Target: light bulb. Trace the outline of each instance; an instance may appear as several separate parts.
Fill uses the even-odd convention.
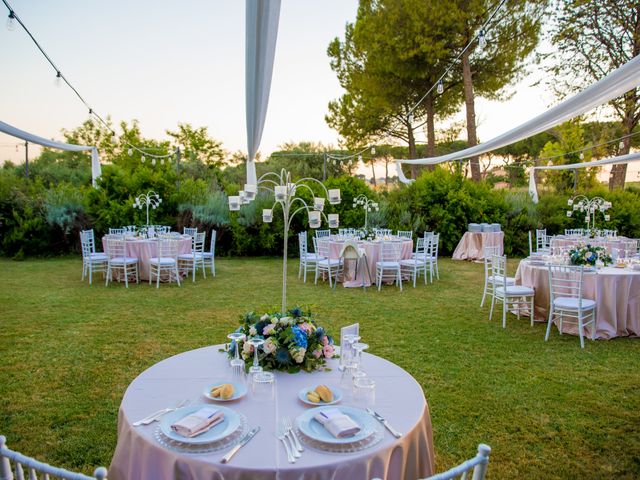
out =
[[[164,159],[165,158],[161,159],[160,163],[163,165],[164,165],[165,161]]]
[[[580,160],[584,160],[584,154],[582,151],[580,154]]]
[[[478,45],[480,49],[484,49],[485,48],[487,43],[484,29],[481,29],[478,36]]]
[[[624,141],[621,140],[619,144],[619,149],[622,150],[624,149],[625,145],[624,146]]]
[[[153,158],[151,163],[155,166],[156,164],[156,160],[157,159]]]
[[[439,80],[437,84],[437,92],[438,94],[442,94],[444,92],[444,88],[442,80]]]
[[[59,71],[57,71],[54,83],[56,87],[60,87],[61,81],[61,72]]]
[[[133,152],[133,150],[134,149],[130,148],[128,150],[128,155],[131,156],[132,156]]]
[[[411,113],[409,113],[407,119],[409,124],[412,124],[413,122],[413,114]]]
[[[112,133],[111,140],[110,138],[111,143],[115,145],[116,143],[117,145],[117,138],[115,133]]]
[[[144,163],[145,163],[146,159],[144,155],[142,155],[141,158],[141,162]]]
[[[13,11],[10,11],[6,22],[6,26],[9,31],[14,31],[16,26],[16,24],[15,15]]]
[[[362,155],[358,155],[358,161],[361,162],[362,162]]]
[[[375,147],[372,147],[371,150],[371,155],[375,155],[376,154],[376,150]]]

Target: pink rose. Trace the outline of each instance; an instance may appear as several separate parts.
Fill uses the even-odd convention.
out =
[[[326,345],[323,349],[324,356],[327,358],[332,358],[334,354],[334,347],[331,345]]]
[[[317,349],[312,352],[312,353],[315,358],[321,358],[319,357],[323,354],[323,350],[321,349]]]
[[[327,336],[323,336],[322,338],[322,342],[325,347],[329,345],[329,340]]]
[[[263,328],[263,335],[268,335],[272,332],[271,331],[275,329],[275,325],[273,324],[269,324]]]

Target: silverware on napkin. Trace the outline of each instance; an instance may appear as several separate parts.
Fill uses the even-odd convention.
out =
[[[221,463],[228,463],[234,455],[238,452],[240,448],[247,444],[258,432],[260,429],[259,425],[245,435],[236,446],[235,446],[221,459]]]
[[[160,419],[165,414],[176,410],[186,405],[190,401],[187,399],[183,400],[174,407],[161,409],[147,416],[142,419],[137,421],[132,424],[135,427],[143,425],[147,425],[156,421]]]
[[[371,408],[366,408],[367,412],[375,418],[386,427],[393,436],[397,438],[401,438],[403,434],[399,432],[392,427],[387,420],[378,413],[372,410]]]

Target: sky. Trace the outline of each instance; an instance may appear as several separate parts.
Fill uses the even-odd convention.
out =
[[[166,139],[166,129],[175,130],[179,122],[208,127],[210,135],[221,142],[227,151],[246,150],[244,82],[245,14],[243,0],[191,0],[184,2],[165,0],[108,1],[88,0],[10,0],[10,4],[60,69],[92,107],[103,117],[110,116],[114,123],[138,119],[144,137]],[[328,103],[343,93],[325,51],[331,39],[343,36],[346,23],[355,21],[358,0],[282,0],[280,20],[269,106],[260,151],[263,159],[285,142],[315,141],[338,146],[339,137],[324,121]],[[0,120],[40,136],[62,140],[61,129],[74,129],[88,118],[88,111],[65,84],[55,87],[55,72],[21,28],[9,31],[0,23],[0,55],[2,59],[0,99]],[[508,102],[494,102],[476,99],[479,140],[487,140],[544,111],[554,100],[541,86],[530,85],[540,76],[535,71],[512,88],[514,94]],[[15,138],[0,134],[0,160],[23,161],[24,149]],[[39,152],[30,146],[30,159]],[[462,111],[453,121],[464,118]],[[375,173],[382,175],[383,165]]]

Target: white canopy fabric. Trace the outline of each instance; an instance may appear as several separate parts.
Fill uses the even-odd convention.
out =
[[[92,163],[92,183],[95,188],[97,179],[101,176],[101,167],[97,147],[93,146],[86,146],[62,143],[46,139],[19,129],[4,122],[0,121],[0,132],[19,138],[28,142],[41,145],[45,147],[68,151],[91,151]]]
[[[595,167],[603,165],[627,163],[640,160],[640,152],[636,152],[620,156],[587,162],[569,164],[542,166],[538,166],[531,169],[529,173],[529,193],[534,203],[538,203],[538,196],[534,172],[537,170],[562,170],[584,168]]]
[[[257,181],[255,162],[255,156],[259,147],[264,126],[268,104],[278,29],[281,0],[246,0],[246,66],[245,70],[246,106],[246,118],[248,149],[247,166],[247,183],[256,185]]]
[[[476,156],[506,146],[544,131],[593,109],[594,108],[618,97],[630,90],[640,85],[640,56],[636,56],[627,63],[579,93],[532,119],[484,143],[453,153],[437,157],[407,160],[403,159],[398,161],[403,163],[429,165]],[[412,181],[407,179],[407,183]]]

